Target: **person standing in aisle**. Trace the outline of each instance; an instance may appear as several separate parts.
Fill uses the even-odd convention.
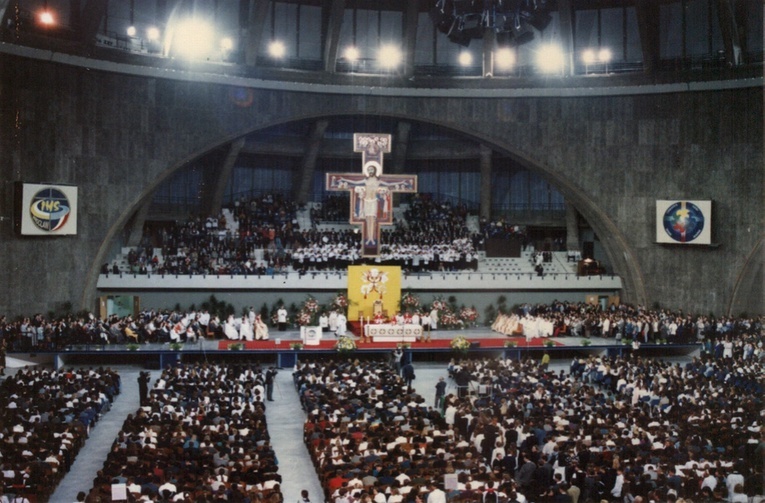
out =
[[[274,380],[277,374],[277,372],[272,365],[266,372],[265,377],[266,391],[267,397],[267,401],[273,401],[273,394]]]

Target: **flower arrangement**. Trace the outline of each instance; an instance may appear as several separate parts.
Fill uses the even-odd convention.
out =
[[[555,346],[555,342],[549,339],[545,341],[544,344],[547,347],[553,347]]]
[[[405,343],[399,343],[397,344],[397,348],[402,349],[409,349],[411,348],[411,344],[409,343],[403,342]]]
[[[137,351],[140,347],[140,345],[132,343],[126,345],[126,349],[129,351]]]
[[[178,351],[183,348],[183,344],[182,344],[178,342],[174,342],[169,344],[169,349],[173,351]]]
[[[463,322],[474,324],[477,321],[479,314],[474,306],[469,308],[465,307],[460,308],[459,317]]]
[[[585,346],[586,347],[591,345],[592,341],[590,339],[586,339],[586,338],[580,341],[581,346]]]
[[[448,305],[444,300],[439,298],[434,300],[431,307],[436,310],[441,311],[442,311],[447,308]]]
[[[227,350],[234,351],[240,351],[244,349],[244,344],[240,343],[232,343],[227,346]]]
[[[349,303],[348,299],[346,295],[342,293],[338,293],[334,299],[331,304],[332,308],[345,311],[344,310],[348,307]]]
[[[335,345],[335,349],[339,352],[343,353],[350,352],[356,350],[356,344],[354,340],[349,337],[345,337],[341,336],[338,340]]]
[[[294,343],[292,343],[291,342],[290,347],[292,350],[299,350],[303,349],[303,344],[298,342]]]
[[[403,294],[400,302],[403,310],[408,308],[413,309],[419,308],[420,304],[421,304],[419,298],[410,292],[407,292]]]
[[[471,345],[470,341],[466,337],[459,335],[461,336],[457,336],[450,341],[450,346],[453,350],[461,352],[467,352]]]
[[[519,344],[515,341],[506,341],[504,345],[505,348],[516,348],[518,345]]]
[[[316,319],[321,307],[316,299],[311,296],[308,296],[297,315],[297,324],[300,326],[312,326],[317,324]]]
[[[462,328],[464,323],[448,306],[443,310],[439,311],[439,320],[438,322],[440,326],[447,329],[454,328]]]

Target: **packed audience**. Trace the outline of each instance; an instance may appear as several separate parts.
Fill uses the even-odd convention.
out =
[[[326,492],[326,501],[371,501],[383,503],[428,500],[430,493],[454,501],[488,501],[532,502],[643,501],[747,501],[747,496],[762,495],[765,432],[761,428],[763,418],[762,381],[764,358],[760,335],[755,353],[748,361],[739,356],[716,360],[711,354],[683,365],[635,357],[575,359],[568,374],[549,372],[545,365],[531,360],[469,360],[451,364],[448,370],[456,383],[463,382],[472,393],[449,393],[433,405],[406,386],[387,364],[353,362],[303,363],[293,375],[306,413],[305,440]],[[454,487],[443,493],[445,474],[455,477]]]
[[[320,206],[312,208],[310,212],[311,223],[313,228],[324,222],[336,223],[343,222],[348,222],[350,215],[350,204],[348,195],[329,195],[325,197]]]
[[[598,306],[584,303],[560,302],[556,301],[550,304],[524,304],[506,313],[501,313],[492,325],[492,330],[509,335],[524,335],[532,337],[551,337],[568,336],[588,338],[599,337],[648,343],[664,342],[669,343],[701,343],[713,347],[729,345],[741,348],[745,345],[745,337],[761,333],[765,322],[765,318],[747,317],[743,318],[727,317],[714,318],[706,315],[695,315],[664,309],[648,309],[642,306],[632,306],[627,304],[611,305],[605,311]]]
[[[165,370],[157,380],[145,404],[126,419],[107,459],[94,481],[91,497],[110,498],[112,483],[124,483],[134,498],[144,501],[216,501],[281,503],[282,497],[276,459],[270,444],[265,415],[265,380],[261,367],[204,364],[176,366]]]
[[[0,461],[2,465],[2,487],[4,494],[33,495],[39,498],[48,498],[62,478],[68,471],[88,435],[89,430],[109,408],[115,397],[120,391],[120,377],[116,372],[105,368],[87,369],[50,370],[22,368],[11,377],[6,378],[0,386]]]
[[[251,200],[237,199],[231,209],[235,223],[231,226],[223,214],[205,218],[197,217],[170,225],[150,237],[148,230],[140,246],[130,250],[127,257],[128,274],[188,275],[202,274],[237,275],[271,275],[290,271],[343,270],[348,266],[366,262],[361,256],[360,234],[355,230],[332,230],[300,229],[296,217],[297,205],[276,194],[268,194]],[[390,228],[383,227],[381,255],[375,262],[387,265],[399,265],[410,271],[454,271],[477,268],[477,250],[482,244],[481,235],[470,233],[466,225],[467,209],[463,206],[452,207],[449,203],[436,202],[428,195],[417,195],[406,212],[407,218]],[[101,274],[120,274],[120,266],[116,262],[102,265]],[[330,199],[322,206],[331,209],[341,205],[341,199]],[[154,255],[154,248],[162,248],[161,255]],[[312,218],[320,218],[312,211]]]
[[[524,304],[498,314],[491,327],[495,331],[509,336],[550,337],[599,337],[641,343],[701,343],[705,350],[719,358],[732,353],[752,352],[751,338],[761,332],[765,326],[765,317],[714,317],[707,315],[695,315],[664,309],[650,309],[623,304],[609,306],[606,310],[592,304],[555,301],[549,304]],[[73,345],[144,343],[195,342],[203,338],[224,338],[226,325],[234,324],[241,338],[241,326],[249,324],[254,333],[258,315],[251,308],[247,314],[247,324],[242,316],[223,320],[206,310],[188,311],[147,309],[134,316],[111,315],[102,320],[92,315],[68,315],[52,319],[39,313],[32,316],[11,321],[0,315],[0,338],[9,352],[61,349]]]

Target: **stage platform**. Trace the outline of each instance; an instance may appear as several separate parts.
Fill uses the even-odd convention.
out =
[[[325,333],[319,345],[292,349],[292,344],[301,343],[299,330],[289,330],[284,332],[272,331],[268,341],[237,341],[208,339],[182,344],[179,349],[172,348],[170,344],[109,345],[72,345],[58,352],[8,353],[8,368],[27,365],[50,364],[57,368],[70,365],[92,365],[141,364],[148,368],[160,368],[179,362],[210,361],[223,362],[249,362],[291,368],[298,360],[323,359],[341,354],[334,348],[337,338],[331,333]],[[643,344],[638,348],[609,339],[594,337],[589,339],[589,346],[582,337],[540,338],[510,337],[491,331],[487,326],[460,330],[438,330],[431,333],[431,342],[410,342],[405,349],[408,359],[415,361],[448,361],[452,358],[477,357],[501,357],[522,359],[528,356],[541,358],[544,351],[548,351],[552,359],[571,359],[575,357],[624,355],[634,353],[647,357],[690,357],[699,354],[701,346],[697,344]],[[398,346],[397,342],[361,342],[360,338],[354,336],[357,348],[352,354],[360,358],[378,358],[389,354]],[[451,339],[462,335],[471,342],[471,348],[464,352],[456,352],[450,346]],[[341,353],[346,358],[350,353]]]

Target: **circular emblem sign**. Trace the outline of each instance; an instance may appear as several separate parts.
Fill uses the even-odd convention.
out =
[[[675,241],[682,243],[691,242],[699,237],[704,228],[705,222],[705,216],[699,207],[692,203],[684,201],[674,203],[668,207],[663,217],[663,225],[665,230],[669,237]]]
[[[33,197],[30,206],[30,213],[31,219],[36,227],[44,231],[52,232],[61,228],[66,224],[71,212],[70,204],[65,194],[61,190],[50,187],[38,191]]]

